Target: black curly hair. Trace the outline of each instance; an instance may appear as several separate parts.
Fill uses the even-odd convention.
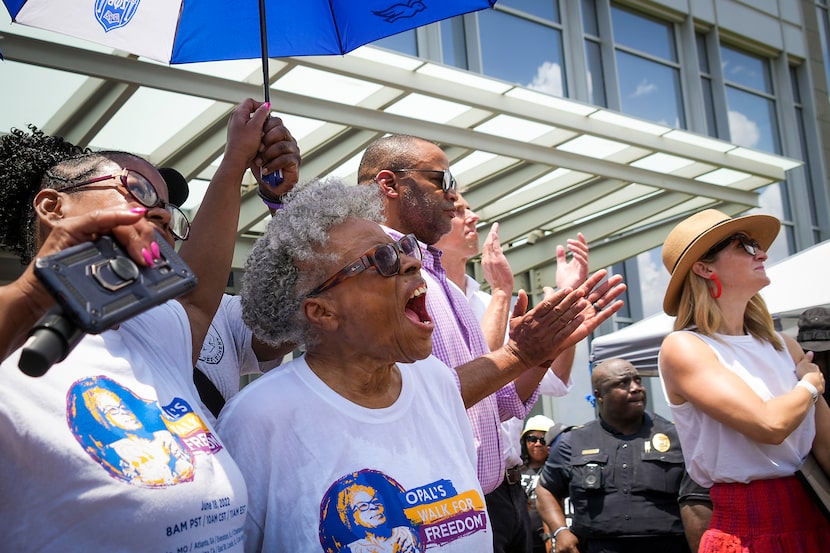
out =
[[[29,263],[37,251],[33,200],[39,190],[46,188],[60,189],[95,169],[102,158],[89,150],[81,148],[57,136],[50,136],[29,124],[30,133],[13,127],[8,135],[0,136],[0,247],[19,255],[23,264]]]

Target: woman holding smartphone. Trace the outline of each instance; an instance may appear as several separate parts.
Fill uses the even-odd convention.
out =
[[[192,380],[194,363],[226,284],[236,235],[243,173],[258,162],[300,158],[294,142],[282,143],[287,132],[266,132],[270,106],[249,99],[238,105],[229,118],[226,150],[192,226],[178,209],[172,206],[166,180],[152,164],[134,154],[81,152],[57,138],[16,130],[0,139],[0,180],[3,184],[0,235],[3,245],[28,261],[111,232],[139,266],[154,266],[161,254],[155,231],[172,245],[175,238],[185,239],[179,253],[200,280],[191,292],[142,313],[101,334],[84,336],[66,358],[37,379],[18,370],[19,347],[29,329],[55,302],[33,274],[31,263],[16,281],[0,289],[0,333],[4,360],[0,368],[0,491],[0,543],[9,551],[176,551],[207,551],[212,547],[242,551],[244,515],[248,494],[240,471],[204,415]]]

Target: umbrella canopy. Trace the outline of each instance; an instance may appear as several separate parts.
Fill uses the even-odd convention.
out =
[[[165,63],[176,64],[253,58],[262,57],[264,101],[270,101],[268,57],[343,54],[375,40],[454,16],[491,7],[496,0],[177,0],[3,0],[13,22],[69,35]],[[280,171],[261,177],[273,186],[283,181]]]
[[[15,23],[54,31],[101,44],[159,61],[173,64],[261,57],[259,2],[253,0],[2,0]],[[265,0],[268,54],[273,57],[334,54],[343,54],[376,40],[420,26],[465,13],[491,7],[496,0]]]

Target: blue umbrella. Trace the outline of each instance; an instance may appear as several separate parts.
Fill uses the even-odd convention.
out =
[[[257,0],[96,0],[3,0],[13,22],[70,35],[166,63],[174,64],[256,58],[261,56],[265,102],[270,101],[268,58],[272,57],[336,54],[343,54],[375,40],[454,16],[491,7],[497,0]],[[262,177],[275,187],[283,180],[280,171]]]
[[[372,41],[457,15],[491,7],[496,0],[257,0],[108,0],[2,0],[15,23],[70,35],[166,63],[174,64],[262,57],[266,99],[268,100],[267,57],[343,54]]]

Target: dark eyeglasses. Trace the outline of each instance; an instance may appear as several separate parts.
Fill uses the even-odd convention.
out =
[[[407,234],[397,241],[380,245],[367,252],[359,258],[346,266],[308,293],[306,297],[314,297],[342,282],[346,279],[355,276],[373,266],[377,269],[378,273],[385,277],[391,277],[397,275],[401,268],[401,254],[416,258],[420,261],[423,255],[417,240],[413,234]]]
[[[118,179],[125,190],[145,207],[150,208],[160,206],[170,214],[170,229],[175,238],[182,240],[187,240],[190,230],[190,223],[185,214],[176,206],[161,199],[152,183],[143,175],[135,170],[123,169],[121,171],[109,175],[98,177],[64,187],[60,191],[65,192],[93,184],[113,179]]]
[[[449,170],[438,170],[416,169],[399,169],[397,170],[389,170],[394,173],[408,172],[425,173],[438,173],[442,174],[441,188],[445,193],[451,190],[457,190],[457,182]]]
[[[760,243],[743,234],[735,234],[713,246],[703,258],[708,258],[712,257],[724,249],[735,240],[737,240],[746,253],[754,257],[757,255],[758,251],[762,249]]]
[[[545,446],[545,441],[544,437],[532,436],[534,435],[529,435],[525,437],[526,442],[533,444],[540,443]]]

